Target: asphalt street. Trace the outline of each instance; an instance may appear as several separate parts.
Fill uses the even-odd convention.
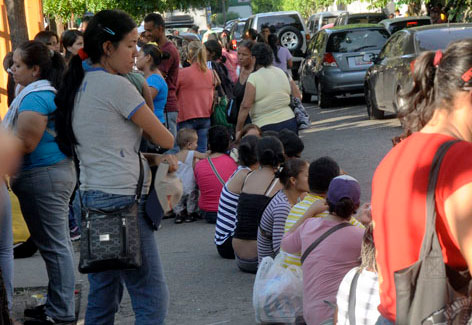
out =
[[[180,325],[255,324],[252,306],[252,287],[255,276],[238,271],[234,261],[220,259],[213,243],[214,226],[201,221],[188,224],[174,224],[172,219],[163,220],[163,228],[156,233],[160,253],[170,293],[170,305],[166,324]],[[370,199],[372,176],[377,165],[391,147],[391,138],[401,133],[399,121],[392,117],[377,121],[367,120],[365,104],[362,98],[339,99],[336,108],[321,110],[314,104],[305,105],[312,119],[312,127],[300,133],[305,143],[304,158],[310,161],[322,156],[332,156],[346,172],[359,180],[362,191],[362,200],[367,203]],[[15,261],[15,287],[19,288],[43,286],[47,286],[47,277],[41,257],[37,253],[34,257]],[[134,318],[129,297],[125,293],[120,310],[116,318],[116,324],[134,324]],[[85,276],[77,274],[77,281],[83,285],[79,325],[83,323],[83,317],[86,304],[87,280]],[[25,303],[16,299],[15,305],[20,307]],[[22,319],[19,310],[15,318]]]

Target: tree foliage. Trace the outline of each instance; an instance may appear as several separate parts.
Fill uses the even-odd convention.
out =
[[[282,0],[251,0],[251,5],[253,13],[257,13],[270,12],[283,10],[282,4]]]
[[[182,9],[186,9],[192,7],[199,7],[207,5],[207,0],[120,0],[43,0],[43,6],[45,13],[54,16],[59,17],[66,21],[70,19],[73,14],[79,17],[83,15],[86,11],[97,12],[106,9],[119,9],[124,11],[134,17],[137,21],[141,21],[146,14],[152,12],[164,12],[169,10]]]

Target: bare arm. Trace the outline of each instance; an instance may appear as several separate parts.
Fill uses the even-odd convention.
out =
[[[472,202],[470,198],[472,194],[472,182],[461,187],[446,199],[445,204],[445,211],[448,224],[453,236],[457,241],[460,247],[461,252],[469,267],[469,273],[472,269]]]
[[[302,217],[295,224],[291,229],[290,227],[289,233],[293,232],[309,218],[321,213],[327,209],[328,207],[325,200],[317,200],[309,207]]]
[[[174,144],[174,138],[172,134],[167,129],[157,118],[148,106],[145,104],[135,112],[131,119],[135,124],[142,128],[144,132],[148,135],[153,143],[167,149],[172,148]]]
[[[250,110],[254,104],[256,92],[256,88],[250,83],[248,81],[246,85],[244,97],[240,107],[236,128],[236,133],[237,133],[241,132]]]
[[[23,146],[22,151],[27,154],[33,152],[36,148],[40,141],[46,129],[47,125],[48,117],[32,111],[24,111],[19,114],[17,124],[17,134],[18,138],[22,141]]]
[[[160,154],[148,153],[143,153],[143,155],[148,161],[150,166],[157,166],[162,163],[168,163],[169,165],[169,172],[173,172],[177,170],[178,168],[178,160],[175,155]]]
[[[290,79],[290,84],[292,97],[293,96],[297,98],[302,99],[302,95],[298,87],[293,80],[294,79]]]
[[[143,84],[142,95],[147,105],[151,110],[152,111],[154,111],[153,101],[156,96],[157,96],[158,92],[154,87],[150,87],[147,83],[146,80]]]
[[[194,157],[198,159],[204,159],[208,158],[208,153],[203,153],[196,151],[194,153]]]
[[[287,62],[287,67],[288,69],[292,69],[293,65],[293,63],[292,59],[288,59]]]

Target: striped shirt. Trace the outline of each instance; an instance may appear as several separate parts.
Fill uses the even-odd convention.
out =
[[[237,209],[239,198],[239,194],[232,193],[227,186],[232,179],[240,170],[244,169],[251,170],[247,167],[238,166],[238,168],[228,180],[222,189],[220,196],[218,207],[214,241],[216,245],[223,245],[226,240],[234,235],[234,231],[236,227],[236,221]]]
[[[291,208],[291,205],[283,190],[280,190],[272,199],[267,206],[262,215],[259,228],[258,227],[257,241],[258,259],[260,263],[263,258],[267,256],[275,257],[279,251],[282,238],[284,234],[284,225]]]
[[[356,324],[361,325],[374,325],[379,318],[380,314],[377,308],[380,303],[378,275],[374,272],[363,270],[359,276],[355,293],[356,297],[355,310],[355,316]],[[340,284],[336,299],[338,310],[338,325],[349,325],[349,300],[351,283],[358,268],[356,267],[347,273]]]
[[[324,200],[326,199],[318,195],[308,193],[302,201],[294,205],[287,217],[285,224],[284,233],[287,233],[304,214],[312,204],[318,200]],[[286,256],[284,263],[286,265],[292,265],[301,266],[300,257],[301,259],[301,254],[291,254],[284,252]],[[362,224],[352,217],[349,222],[357,227],[364,228]],[[315,216],[316,217],[325,217],[329,215],[328,210]]]

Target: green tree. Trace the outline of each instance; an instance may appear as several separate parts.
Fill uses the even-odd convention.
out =
[[[159,1],[155,0],[43,0],[43,7],[46,14],[59,17],[66,21],[71,19],[72,14],[79,17],[84,14],[86,10],[93,12],[97,12],[106,9],[119,9],[128,13],[138,21],[141,21],[146,14],[152,12],[163,12],[176,9],[186,9],[194,6],[199,7],[206,5],[208,2],[205,0],[163,0]]]
[[[251,0],[251,5],[253,13],[257,13],[270,12],[283,10],[282,4],[282,0]]]

